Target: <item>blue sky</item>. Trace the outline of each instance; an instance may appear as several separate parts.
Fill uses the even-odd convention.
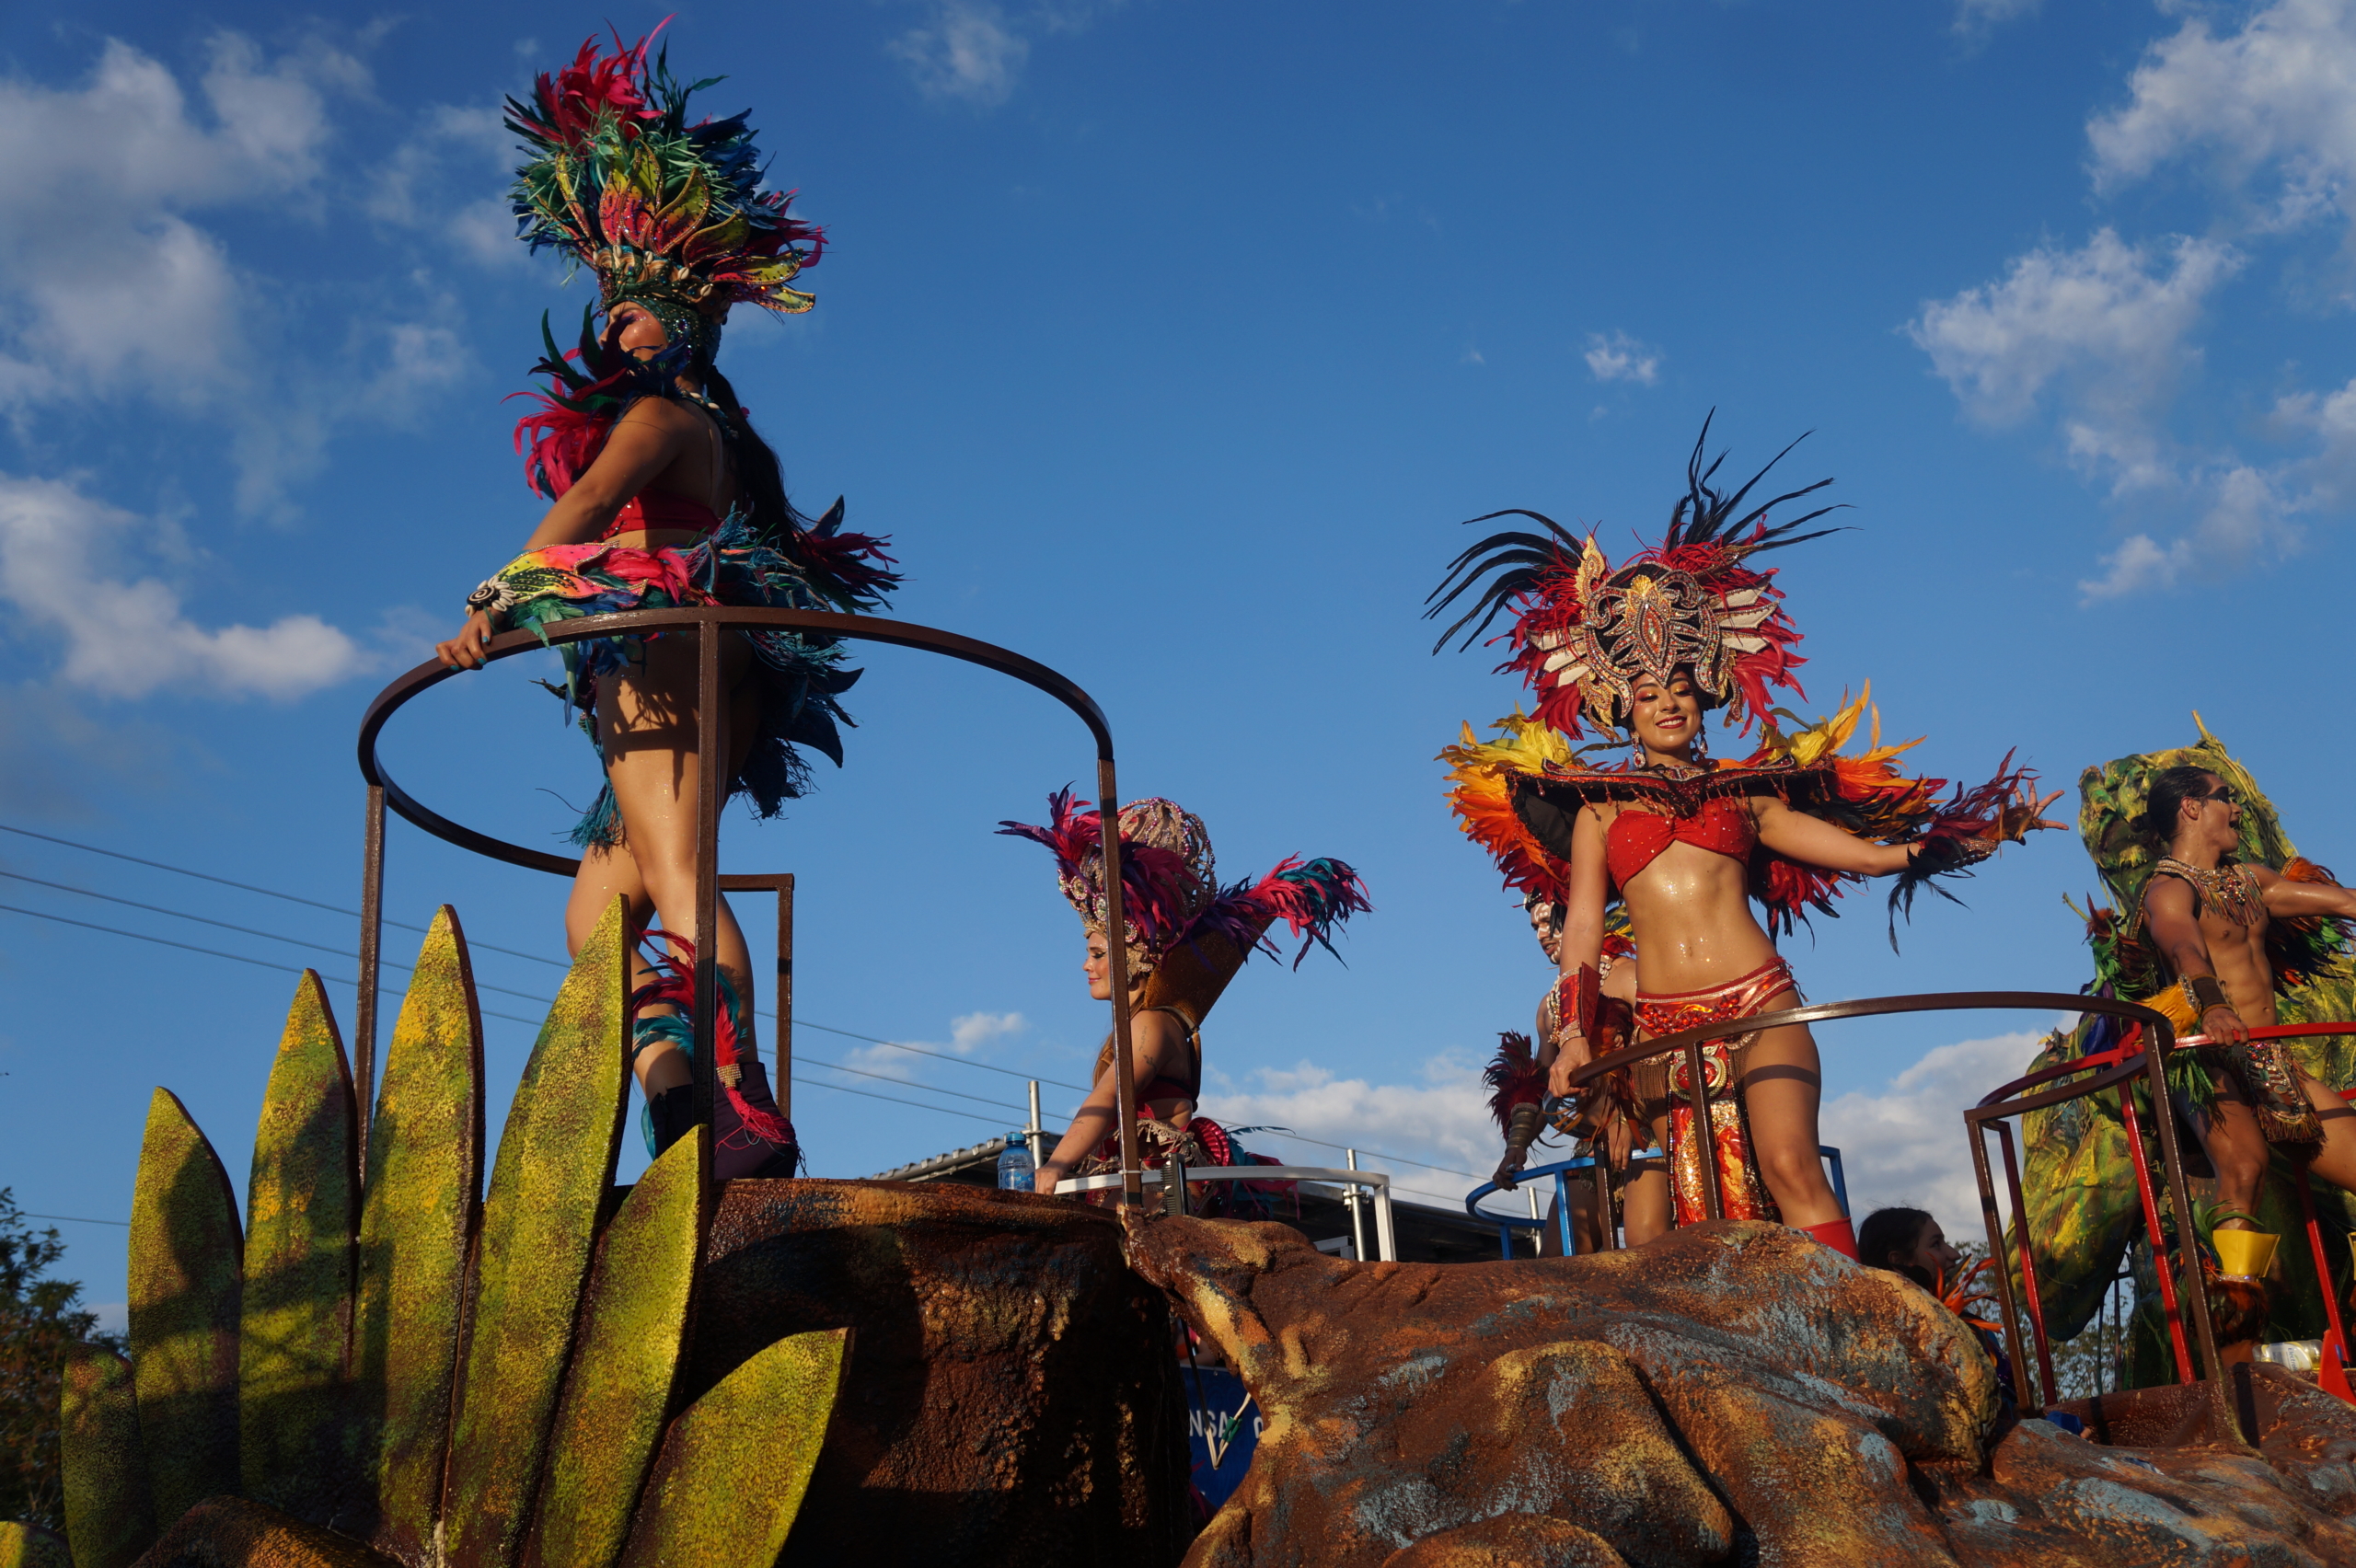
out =
[[[2011,748],[2064,790],[2087,763],[2191,738],[2194,708],[2253,766],[2307,852],[2344,866],[2346,527],[2356,458],[2350,234],[2356,5],[1657,3],[1376,5],[839,0],[680,10],[667,36],[685,74],[729,73],[709,108],[752,107],[779,183],[831,232],[809,317],[733,325],[722,359],[811,511],[844,493],[854,525],[891,533],[909,577],[895,613],[1011,646],[1076,677],[1112,715],[1127,792],[1171,795],[1207,818],[1230,878],[1299,851],[1357,863],[1378,904],[1331,958],[1248,970],[1210,1020],[1214,1110],[1467,1171],[1494,1159],[1472,1077],[1500,1028],[1524,1026],[1546,975],[1514,906],[1444,813],[1433,753],[1520,695],[1477,653],[1432,658],[1419,605],[1476,513],[1519,504],[1599,527],[1613,548],[1662,523],[1704,413],[1741,467],[1809,430],[1790,477],[1835,476],[1854,529],[1782,557],[1813,713],[1865,682],[1928,772],[1979,779]],[[0,44],[0,822],[350,908],[359,879],[357,717],[535,523],[508,436],[544,308],[575,320],[587,292],[508,238],[498,104],[607,17],[632,37],[664,10],[428,5],[381,15],[96,3],[64,17],[15,7]],[[1035,694],[966,669],[878,650],[854,696],[849,766],[781,824],[728,823],[730,866],[797,872],[802,1019],[1076,1083],[1103,1024],[1079,982],[1079,934],[1037,848],[990,833],[1090,768],[1085,733]],[[150,1086],[179,1091],[238,1178],[293,975],[14,914],[0,915],[0,1179],[30,1211],[123,1217]],[[1874,894],[1786,945],[1813,996],[2079,985],[2087,964],[2063,896],[2093,881],[2073,835],[2015,848],[1888,946]],[[1861,1203],[1915,1196],[1968,1225],[1958,1106],[2019,1062],[2034,1019],[1888,1020],[1824,1033],[1829,1094]],[[396,721],[385,755],[421,798],[502,836],[550,843],[595,784],[588,755],[520,660],[438,691]],[[329,913],[0,833],[0,903],[350,977],[353,923]],[[817,1174],[860,1175],[1002,1131],[1018,1080],[804,1028],[795,1112]],[[415,925],[447,900],[480,941],[554,954],[562,888],[395,829],[387,909]],[[72,1263],[98,1302],[121,1300],[120,1232],[71,1226]],[[29,877],[323,944],[329,954],[94,900]],[[485,982],[545,997],[548,964],[480,954]],[[492,1088],[511,1086],[531,1031],[491,1020]],[[1462,1179],[1400,1163],[1402,1186],[1461,1193]]]

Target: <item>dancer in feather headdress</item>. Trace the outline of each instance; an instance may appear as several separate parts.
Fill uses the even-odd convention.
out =
[[[2116,905],[2088,910],[2088,937],[2096,959],[2096,989],[2162,1011],[2188,1046],[2170,1055],[2168,1082],[2216,1173],[2214,1243],[2227,1279],[2262,1279],[2277,1237],[2258,1228],[2272,1146],[2285,1146],[2322,1180],[2356,1193],[2356,1116],[2319,1073],[2346,1081],[2346,1040],[2251,1041],[2250,1027],[2349,1017],[2356,974],[2348,922],[2356,916],[2356,891],[2339,887],[2329,871],[2298,855],[2258,783],[2203,726],[2199,745],[2126,757],[2085,770],[2081,778],[2081,834]],[[2116,1023],[2083,1030],[2082,1050],[2097,1052],[2116,1043]],[[2044,1151],[2031,1141],[2032,1185]]]
[[[1707,711],[1721,707],[1736,733],[1770,716],[1769,687],[1794,689],[1798,633],[1760,555],[1822,535],[1795,532],[1831,508],[1770,523],[1773,508],[1815,493],[1830,479],[1751,506],[1748,498],[1773,464],[1730,495],[1713,487],[1718,461],[1704,464],[1705,423],[1663,541],[1614,570],[1591,536],[1582,541],[1541,514],[1515,509],[1547,530],[1498,534],[1463,551],[1430,600],[1433,616],[1478,586],[1473,605],[1442,635],[1473,640],[1501,614],[1512,612],[1508,662],[1537,691],[1537,717],[1575,739],[1585,723],[1624,729],[1637,754],[1624,767],[1597,768],[1568,761],[1496,764],[1515,814],[1539,845],[1569,868],[1553,1090],[1592,1057],[1607,902],[1623,899],[1645,970],[1636,1026],[1653,1038],[1800,1005],[1798,992],[1771,933],[1831,905],[1850,879],[1895,875],[1891,921],[1931,876],[1961,870],[2043,823],[2029,775],[2005,767],[1988,784],[1938,802],[1939,781],[1900,778],[1877,743],[1864,759],[1833,755],[1856,724],[1785,738],[1768,724],[1763,745],[1742,763],[1713,763],[1702,733]],[[1652,1064],[1634,1087],[1645,1104],[1667,1107],[1678,1222],[1702,1215],[1701,1159],[1715,1150],[1729,1217],[1780,1217],[1854,1257],[1854,1236],[1825,1178],[1818,1152],[1819,1057],[1807,1029],[1792,1027],[1735,1035],[1705,1049],[1715,1125],[1705,1138],[1683,1124],[1684,1062]],[[1752,897],[1767,907],[1765,928],[1750,910]]]
[[[1295,968],[1313,944],[1331,949],[1332,933],[1354,913],[1370,909],[1358,873],[1340,859],[1287,859],[1261,879],[1218,887],[1210,841],[1200,819],[1164,799],[1134,800],[1119,811],[1124,928],[1131,1008],[1132,1058],[1141,1158],[1147,1169],[1161,1169],[1174,1149],[1184,1165],[1202,1167],[1281,1162],[1245,1153],[1217,1122],[1195,1113],[1202,1075],[1201,1026],[1228,983],[1254,951],[1278,952],[1266,933],[1278,919],[1301,940]],[[1054,852],[1060,890],[1081,917],[1087,939],[1084,969],[1092,997],[1111,1000],[1101,820],[1096,810],[1078,809],[1069,788],[1049,796],[1050,818],[1045,826],[1001,822],[999,832],[1039,843]],[[1051,1193],[1063,1179],[1119,1170],[1114,1042],[1108,1037],[1097,1057],[1091,1092],[1035,1179],[1037,1191]],[[1267,1195],[1230,1182],[1191,1185],[1188,1206],[1197,1214],[1225,1215]],[[1112,1202],[1114,1194],[1097,1193],[1091,1201]]]
[[[763,189],[764,168],[743,115],[690,122],[685,86],[643,40],[606,54],[593,37],[566,69],[538,78],[529,101],[508,100],[507,122],[528,154],[514,190],[521,236],[535,249],[556,248],[595,276],[600,295],[573,352],[560,352],[543,320],[548,389],[515,432],[530,487],[552,503],[521,555],[469,595],[467,626],[436,651],[451,668],[481,668],[488,639],[502,629],[634,609],[722,604],[849,611],[876,608],[895,582],[881,540],[841,531],[842,503],[813,521],[787,501],[778,460],[714,362],[726,316],[736,304],[792,315],[814,301],[788,286],[824,248],[820,230],[788,214],[791,195]],[[803,746],[841,764],[839,698],[856,678],[837,641],[780,632],[728,634],[723,653],[726,712],[698,714],[695,640],[666,636],[566,643],[564,697],[597,751],[606,782],[573,835],[584,852],[567,917],[575,946],[616,894],[627,897],[636,926],[694,929],[698,725],[722,723],[730,789],[768,817],[810,786]],[[780,1116],[752,1043],[753,975],[743,935],[722,900],[717,956],[724,1001],[716,1033],[715,1169],[721,1176],[791,1173],[798,1158],[791,1128]],[[640,969],[634,1068],[647,1101],[647,1140],[657,1153],[694,1123],[690,1033],[684,1018],[687,943],[675,937]]]

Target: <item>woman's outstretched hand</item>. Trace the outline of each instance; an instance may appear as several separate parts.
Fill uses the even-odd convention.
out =
[[[436,644],[436,656],[445,666],[455,669],[479,669],[488,662],[488,645],[494,632],[487,612],[477,610],[470,613],[465,626],[455,638]]]
[[[2062,797],[2061,790],[2039,799],[2033,797],[2030,805],[2005,807],[2000,814],[1992,836],[2002,842],[2022,842],[2031,831],[2062,829],[2069,824],[2045,819],[2041,813]]]

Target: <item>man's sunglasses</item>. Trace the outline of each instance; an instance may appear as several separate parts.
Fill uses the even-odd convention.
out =
[[[2220,786],[2218,789],[2200,798],[2205,801],[2215,801],[2236,805],[2240,804],[2239,798],[2235,789],[2229,786]]]

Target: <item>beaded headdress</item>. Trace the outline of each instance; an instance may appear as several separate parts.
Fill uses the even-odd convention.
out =
[[[1536,717],[1570,736],[1578,735],[1583,716],[1604,731],[1624,721],[1635,685],[1686,670],[1710,707],[1724,707],[1738,731],[1768,708],[1770,685],[1799,690],[1791,674],[1799,632],[1784,610],[1772,570],[1759,571],[1747,563],[1756,553],[1820,536],[1830,529],[1795,536],[1792,530],[1836,508],[1825,507],[1783,523],[1767,523],[1771,509],[1824,488],[1829,478],[1744,511],[1746,500],[1774,461],[1729,496],[1711,487],[1723,455],[1703,467],[1708,421],[1689,460],[1687,494],[1677,502],[1663,540],[1614,571],[1591,534],[1582,540],[1543,514],[1516,507],[1471,520],[1474,524],[1510,514],[1532,518],[1549,533],[1507,532],[1489,536],[1462,552],[1427,601],[1433,617],[1493,572],[1470,609],[1442,634],[1434,651],[1469,625],[1467,646],[1509,608],[1514,615],[1507,667],[1519,672],[1537,695]]]
[[[721,319],[733,304],[746,303],[788,315],[808,311],[815,299],[787,285],[824,250],[823,231],[787,215],[792,193],[761,190],[763,168],[745,114],[688,124],[687,99],[718,77],[683,86],[669,73],[665,53],[648,60],[651,35],[607,56],[595,36],[583,43],[572,65],[537,78],[530,102],[508,98],[505,124],[525,141],[531,156],[518,171],[513,195],[520,236],[535,249],[559,248],[596,275],[606,309],[626,301],[641,303],[661,319],[675,344],[688,343],[698,363],[709,363],[717,349]]]

